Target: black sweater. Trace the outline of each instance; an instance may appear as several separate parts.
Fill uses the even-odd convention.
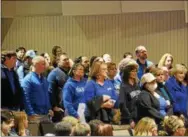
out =
[[[120,102],[119,106],[121,113],[121,123],[124,124],[128,124],[133,121],[137,121],[137,109],[136,105],[138,97],[138,96],[140,93],[141,92],[139,86],[137,85],[133,85],[133,86],[127,83],[122,83],[120,89],[120,97],[119,95]]]
[[[21,108],[22,110],[23,106],[23,94],[22,89],[19,82],[18,77],[18,76],[15,71],[11,70],[13,71],[13,76],[15,87],[15,93],[13,93],[9,79],[7,74],[9,70],[5,67],[2,64],[1,66],[1,99],[2,99],[1,103],[1,107],[4,108],[10,108],[8,109],[19,108],[17,109]]]
[[[164,117],[160,114],[160,106],[159,102],[149,91],[143,90],[142,91],[140,95],[139,95],[137,108],[138,110],[138,118],[139,120],[144,117],[149,117],[155,119],[156,123],[158,124],[162,121]]]

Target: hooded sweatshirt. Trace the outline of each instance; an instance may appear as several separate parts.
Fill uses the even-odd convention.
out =
[[[64,86],[63,90],[62,91],[63,97],[63,101],[65,109],[68,113],[68,115],[70,115],[77,118],[78,116],[79,118],[77,111],[79,104],[79,103],[83,103],[85,102],[84,97],[84,88],[86,83],[86,79],[82,79],[81,81],[76,81],[75,79],[71,78],[70,77]]]

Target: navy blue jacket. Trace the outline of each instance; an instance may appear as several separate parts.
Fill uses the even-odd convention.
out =
[[[52,103],[52,107],[62,107],[61,104],[61,92],[64,86],[64,85],[68,78],[67,73],[66,71],[58,67],[54,69],[49,73],[49,74],[47,79],[49,83],[48,92],[49,90],[51,105]]]

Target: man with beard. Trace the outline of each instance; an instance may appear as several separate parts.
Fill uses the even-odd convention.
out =
[[[69,59],[66,54],[62,54],[59,56],[58,63],[58,67],[54,68],[49,74],[47,79],[49,83],[49,85],[48,90],[50,95],[50,99],[53,111],[55,116],[58,112],[60,115],[63,111],[63,106],[61,106],[61,92],[64,86],[64,85],[68,78],[68,73],[70,69],[70,64]],[[57,121],[61,119],[61,116],[54,121],[59,122]]]
[[[141,79],[141,78],[145,72],[146,68],[147,68],[152,65],[154,64],[150,61],[148,60],[147,59],[147,49],[143,46],[142,45],[138,46],[135,50],[135,52],[137,59],[137,61],[136,59],[138,66],[139,64],[138,73],[137,74],[139,79]]]

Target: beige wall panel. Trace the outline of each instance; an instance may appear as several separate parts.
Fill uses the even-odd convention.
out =
[[[16,1],[16,16],[24,16],[43,15],[47,15],[62,14],[62,10],[61,1]]]
[[[62,9],[63,15],[92,15],[109,14],[120,14],[121,12],[121,2],[119,1],[62,1]]]
[[[13,18],[15,16],[16,10],[16,1],[1,1],[1,16],[5,18]]]
[[[184,10],[184,1],[121,1],[122,5],[122,12],[144,12],[161,11],[167,11],[180,10]]]
[[[146,46],[148,50],[150,60],[156,63],[158,63],[159,60],[164,53],[169,52],[175,57],[175,63],[184,63],[188,66],[188,24],[185,23],[184,11],[176,11],[170,12],[161,12],[139,13],[131,13],[115,15],[77,16],[44,16],[15,18],[5,38],[3,43],[3,47],[9,49],[16,49],[17,45],[22,45],[29,49],[37,49],[40,53],[45,51],[51,53],[52,45],[59,45],[68,53],[71,58],[74,58],[80,55],[85,55],[90,57],[93,55],[100,55],[106,52],[112,55],[112,59],[117,63],[119,62],[122,57],[124,52],[130,51],[130,52],[134,53],[135,47],[141,44]]]

